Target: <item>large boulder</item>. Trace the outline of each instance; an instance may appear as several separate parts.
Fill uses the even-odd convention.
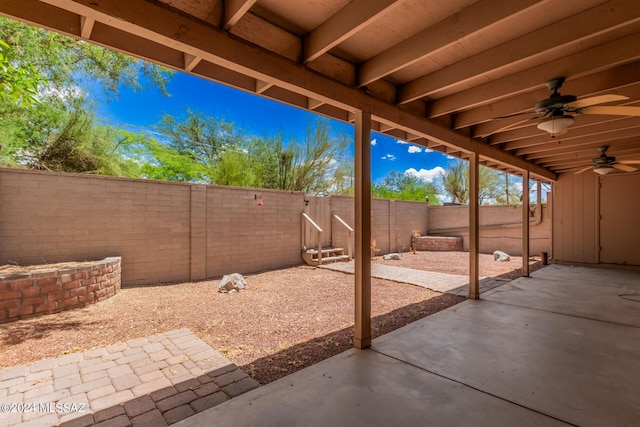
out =
[[[493,253],[494,257],[495,262],[496,261],[505,262],[510,261],[510,255],[507,254],[507,253],[500,251],[496,251]]]
[[[219,292],[228,293],[238,292],[242,290],[246,287],[246,282],[244,278],[240,273],[234,273],[229,275],[224,275],[219,284]]]

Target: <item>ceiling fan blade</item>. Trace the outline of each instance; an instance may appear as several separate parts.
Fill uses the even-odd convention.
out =
[[[596,114],[607,115],[630,116],[640,116],[640,107],[634,106],[593,106],[589,107],[586,107],[581,110],[581,114]]]
[[[590,166],[588,167],[587,167],[576,172],[575,173],[575,174],[579,174],[584,172],[593,168],[594,167]]]
[[[625,165],[616,163],[616,164],[611,165],[615,168],[627,172],[632,172],[637,171],[637,168],[630,166]]]
[[[624,164],[627,165],[636,164],[640,165],[640,160],[621,160],[616,163],[620,164]]]
[[[567,107],[574,108],[582,108],[598,104],[601,104],[616,101],[620,101],[630,99],[627,97],[622,95],[606,94],[607,95],[602,95],[588,98],[580,99],[576,101],[566,104]]]

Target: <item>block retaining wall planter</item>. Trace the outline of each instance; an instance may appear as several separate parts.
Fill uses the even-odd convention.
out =
[[[82,308],[89,304],[105,300],[116,294],[121,289],[121,257],[111,257],[100,261],[84,263],[78,266],[53,269],[34,270],[26,273],[14,274],[0,276],[0,323],[4,323],[77,308]]]
[[[422,236],[415,238],[416,251],[463,251],[463,236]]]

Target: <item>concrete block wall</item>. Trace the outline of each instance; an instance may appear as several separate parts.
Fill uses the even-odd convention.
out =
[[[522,255],[522,206],[481,206],[479,212],[480,230],[480,253],[492,253],[497,249],[513,255]],[[431,206],[429,212],[428,235],[462,236],[464,240],[464,250],[469,251],[468,214],[468,206]],[[547,205],[542,205],[541,223],[535,225],[530,223],[530,255],[537,255],[542,251],[551,253],[551,218]],[[540,218],[540,213],[535,212],[536,218]]]
[[[122,284],[129,285],[198,280],[235,272],[247,273],[293,265],[301,263],[300,224],[305,195],[299,193],[154,181],[0,168],[0,264],[13,263],[24,265],[70,261],[94,260],[112,256],[122,256]]]
[[[0,168],[0,264],[14,262],[22,265],[72,261],[95,260],[113,256],[122,256],[122,285],[199,280],[236,272],[244,274],[300,264],[303,240],[309,239],[302,226],[302,211],[314,213],[324,231],[323,244],[347,248],[347,232],[330,213],[336,213],[351,226],[355,226],[353,196],[306,197],[311,202],[306,207],[303,193],[130,179]],[[446,228],[467,226],[468,207],[438,207],[419,202],[373,199],[372,206],[373,237],[376,241],[377,255],[409,250],[412,231],[420,231],[422,235]],[[517,255],[521,250],[521,227],[481,228],[480,251],[489,252],[498,249]],[[481,226],[521,221],[520,207],[483,207],[480,211]],[[545,208],[542,224],[531,228],[531,253],[550,250],[550,220]],[[469,236],[464,230],[452,234]],[[464,247],[468,250],[468,237]]]
[[[301,264],[301,217],[304,201],[304,193],[229,187],[218,187],[208,186],[207,190],[206,207],[206,277],[212,277],[237,272],[241,273],[262,271],[287,266]]]
[[[408,251],[410,247],[412,232],[418,229],[423,235],[426,231],[428,226],[429,204],[422,202],[403,201],[383,199],[372,199],[372,237],[376,242],[377,251],[375,255],[379,255],[401,251]],[[345,196],[331,196],[331,211],[337,214],[353,228],[355,223],[354,216],[354,202],[353,197]],[[347,233],[345,228],[339,225],[335,219],[332,222],[333,246],[346,248]]]
[[[189,280],[190,258],[190,185],[86,175],[62,174],[25,170],[1,169],[0,174],[0,263],[12,262],[27,264],[96,260],[112,256],[122,256],[122,279],[125,284],[141,284],[165,281]]]

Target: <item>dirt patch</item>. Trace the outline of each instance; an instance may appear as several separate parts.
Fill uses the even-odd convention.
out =
[[[72,311],[4,324],[0,333],[0,367],[23,364],[176,329],[187,328],[239,366],[255,379],[264,384],[330,357],[352,347],[354,308],[353,275],[328,270],[302,266],[246,276],[247,289],[239,293],[225,294],[217,292],[218,280],[178,284],[123,288],[119,294],[103,303]],[[465,298],[442,294],[419,287],[380,279],[372,279],[372,334],[376,337],[458,303]],[[406,253],[402,261],[388,261],[393,265],[424,269],[459,274],[465,270],[452,267],[454,259],[439,253],[419,253],[415,256]],[[500,266],[505,274],[506,264],[512,269],[517,266],[515,260]],[[468,254],[462,253],[460,259],[466,263]]]

